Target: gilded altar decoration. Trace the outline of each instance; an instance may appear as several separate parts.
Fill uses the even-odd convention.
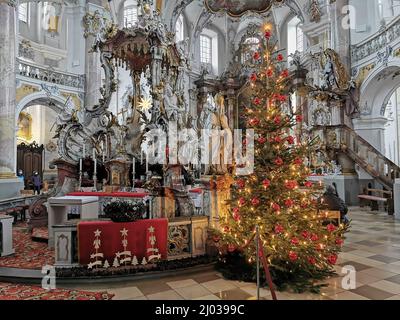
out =
[[[214,13],[220,12],[222,11],[227,12],[230,16],[239,17],[249,12],[263,13],[269,11],[274,3],[283,3],[285,0],[205,0],[205,5],[208,10]]]

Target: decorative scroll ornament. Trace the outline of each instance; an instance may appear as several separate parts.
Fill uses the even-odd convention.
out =
[[[281,4],[286,0],[251,0],[253,1],[245,0],[204,0],[206,8],[213,13],[225,12],[229,15],[233,17],[239,17],[249,12],[262,13],[269,11],[274,3]]]
[[[316,22],[316,23],[320,22],[322,14],[321,12],[320,5],[318,0],[310,0],[309,8],[310,20],[312,22]]]

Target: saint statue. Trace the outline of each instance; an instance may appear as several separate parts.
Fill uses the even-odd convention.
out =
[[[169,121],[178,121],[178,126],[183,123],[182,122],[181,108],[179,108],[178,103],[178,97],[174,91],[170,83],[170,81],[167,81],[164,88],[164,107],[166,114],[167,117]]]
[[[211,165],[209,168],[209,174],[215,174],[222,175],[228,173],[228,164],[232,163],[232,157],[233,135],[228,123],[228,119],[225,113],[225,103],[223,95],[217,94],[215,98],[216,112],[212,113],[211,118],[211,145],[210,149],[211,155]]]

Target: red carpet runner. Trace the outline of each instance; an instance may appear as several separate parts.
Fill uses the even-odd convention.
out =
[[[40,287],[34,286],[30,286],[17,284],[1,283],[0,281],[0,300],[111,300],[114,295],[106,292],[90,292],[74,290],[58,289],[48,291]]]

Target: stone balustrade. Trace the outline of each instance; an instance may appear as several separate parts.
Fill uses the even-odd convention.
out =
[[[17,59],[17,75],[33,79],[63,86],[70,87],[81,90],[85,90],[85,76],[66,72],[57,71],[52,68],[47,68],[32,63]]]

